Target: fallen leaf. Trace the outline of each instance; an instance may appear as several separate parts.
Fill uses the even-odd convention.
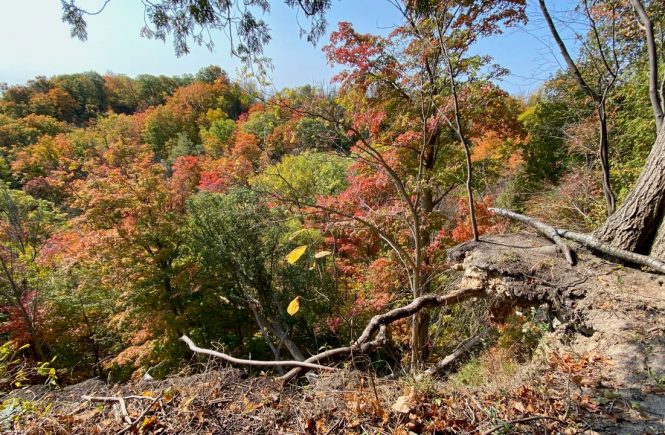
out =
[[[409,405],[410,401],[410,396],[407,395],[398,397],[391,407],[391,410],[403,414],[407,414],[411,411],[411,406]]]

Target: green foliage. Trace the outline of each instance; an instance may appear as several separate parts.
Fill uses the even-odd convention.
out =
[[[277,164],[268,168],[261,174],[253,180],[253,184],[259,189],[276,193],[282,196],[304,201],[314,201],[317,195],[336,195],[347,187],[346,175],[351,162],[349,158],[333,153],[307,151],[298,155],[292,156],[286,156]]]

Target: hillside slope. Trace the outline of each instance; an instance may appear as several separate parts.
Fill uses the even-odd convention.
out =
[[[293,433],[450,433],[488,433],[524,430],[536,433],[664,433],[665,429],[665,277],[623,267],[578,250],[580,263],[573,267],[557,256],[548,241],[527,235],[490,236],[479,242],[460,245],[449,252],[451,265],[460,272],[456,287],[480,289],[493,301],[492,314],[498,321],[515,307],[550,305],[552,331],[544,336],[533,360],[517,369],[509,383],[464,388],[444,380],[378,379],[366,371],[346,368],[332,375],[318,377],[307,385],[282,387],[275,379],[228,368],[207,369],[204,374],[112,387],[95,380],[56,391],[34,387],[12,394],[30,401],[30,410],[25,404],[14,407],[14,424],[5,419],[4,430],[25,433]],[[126,416],[118,401],[86,401],[83,395],[120,397],[133,395],[146,396],[125,398]]]

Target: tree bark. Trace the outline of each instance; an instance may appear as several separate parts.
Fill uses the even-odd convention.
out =
[[[602,187],[606,202],[608,216],[615,212],[616,202],[615,196],[611,188],[610,175],[609,146],[607,119],[605,109],[605,102],[604,99],[597,105],[597,112],[599,120],[599,130],[600,134],[599,141],[599,154],[602,176]]]
[[[594,233],[596,237],[617,247],[626,250],[646,255],[651,255],[664,260],[663,252],[665,248],[665,236],[656,237],[663,222],[663,214],[665,207],[665,128],[661,128],[655,143],[652,148],[644,168],[634,187],[625,199],[619,209],[607,219],[603,225]]]
[[[654,33],[653,25],[641,0],[630,0],[645,34],[645,40],[647,48],[649,63],[649,95],[658,131],[661,130],[665,117],[662,106],[661,95],[658,90],[658,57]]]

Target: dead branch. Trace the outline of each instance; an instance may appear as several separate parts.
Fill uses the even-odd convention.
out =
[[[438,295],[432,294],[419,297],[415,299],[410,303],[382,314],[376,315],[372,318],[356,341],[349,346],[329,350],[310,357],[304,362],[310,362],[326,360],[355,352],[367,352],[373,350],[381,345],[382,337],[385,326],[403,318],[409,317],[419,312],[424,309],[446,305],[454,305],[475,297],[483,296],[483,291],[476,289],[461,289],[445,295]],[[296,367],[280,378],[285,384],[295,378],[304,374],[305,370],[300,367]],[[369,342],[371,336],[379,330],[377,340]]]
[[[143,419],[155,403],[161,400],[161,394],[157,397],[152,399],[152,401],[141,413],[135,420],[131,421],[127,427],[116,433],[116,435],[122,435],[126,433],[131,430],[139,424]]]
[[[615,247],[605,242],[600,241],[591,235],[579,233],[563,229],[557,229],[557,234],[565,238],[579,243],[591,249],[613,257],[619,259],[642,266],[646,266],[658,272],[665,274],[665,262],[653,257],[643,255],[635,253]]]
[[[489,210],[495,214],[504,217],[515,220],[530,226],[549,239],[557,245],[570,265],[575,265],[576,263],[574,256],[569,247],[557,232],[555,228],[545,224],[533,218],[504,209],[498,208],[490,208]]]
[[[482,334],[475,336],[461,344],[450,354],[445,357],[432,367],[424,371],[417,379],[421,379],[425,377],[434,375],[439,372],[443,371],[447,369],[457,362],[478,344],[482,341],[485,335]]]
[[[126,401],[131,399],[142,400],[152,400],[155,398],[150,396],[145,396],[133,395],[118,397],[120,396],[93,396],[83,395],[82,400],[93,402],[110,402],[123,400]]]
[[[601,241],[589,234],[578,233],[564,229],[556,229],[533,218],[507,210],[498,208],[490,208],[490,210],[497,215],[513,219],[531,226],[550,239],[555,241],[555,236],[567,248],[562,238],[577,242],[590,249],[610,256],[614,258],[626,261],[635,264],[648,267],[660,273],[665,273],[665,262],[653,257],[648,256],[635,253],[615,247],[608,243]]]
[[[289,360],[281,361],[272,361],[250,360],[236,358],[221,352],[196,346],[188,336],[184,335],[179,339],[188,345],[190,350],[196,353],[203,354],[219,358],[228,362],[235,364],[252,366],[273,367],[287,366],[290,367],[296,367],[319,370],[337,370],[334,368],[306,362]]]
[[[326,361],[344,356],[351,355],[354,351],[358,351],[361,353],[371,352],[385,345],[387,338],[385,334],[385,326],[380,328],[380,329],[375,340],[362,344],[359,348],[355,348],[352,346],[341,347],[325,351],[315,355],[305,360],[305,362]],[[279,379],[285,384],[294,379],[303,375],[307,372],[307,369],[301,367],[297,367],[280,377]]]
[[[544,419],[557,421],[562,424],[565,424],[565,422],[555,417],[540,415],[536,416],[533,416],[504,422],[504,423],[495,426],[486,431],[482,432],[482,435],[489,435],[500,429],[504,428],[508,425],[524,423],[531,421]]]

